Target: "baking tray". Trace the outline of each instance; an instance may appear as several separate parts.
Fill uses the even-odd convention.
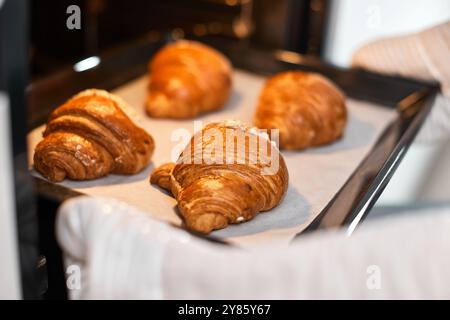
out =
[[[319,60],[284,51],[268,51],[253,47],[249,43],[217,38],[202,38],[200,40],[215,47],[227,55],[235,67],[253,73],[267,76],[281,71],[295,69],[318,72],[328,77],[340,86],[350,98],[371,102],[393,110],[397,110],[397,117],[384,130],[363,160],[327,205],[298,236],[320,229],[336,227],[345,227],[350,235],[369,212],[398,166],[431,108],[433,100],[440,88],[435,84],[375,74],[360,70],[339,68],[325,64]],[[29,126],[33,128],[45,122],[49,113],[58,105],[75,93],[86,88],[94,87],[112,90],[146,73],[148,58],[171,39],[164,38],[155,40],[143,39],[101,55],[101,63],[98,67],[78,74],[70,68],[48,78],[34,82],[29,89]],[[35,182],[40,210],[41,248],[49,259],[61,261],[60,252],[56,245],[53,228],[56,208],[65,199],[79,195],[77,192],[35,177]],[[62,266],[54,263],[49,263],[49,278],[52,283],[50,275],[54,273],[55,281],[63,279]]]

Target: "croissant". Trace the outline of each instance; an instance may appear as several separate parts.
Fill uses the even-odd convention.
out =
[[[260,95],[254,118],[254,123],[258,128],[273,129],[279,129],[280,147],[284,149],[302,149],[312,146],[327,144],[341,137],[345,128],[347,117],[344,94],[330,81],[319,74],[294,71],[290,71],[275,75],[267,81]]]
[[[259,212],[267,211],[278,205],[285,195],[288,184],[288,172],[283,158],[276,146],[270,142],[267,135],[260,134],[256,129],[235,121],[226,121],[208,125],[195,135],[180,156],[176,164],[172,163],[165,164],[156,169],[150,177],[150,182],[170,191],[177,200],[179,211],[189,229],[202,233],[209,233],[214,230],[224,228],[230,224],[240,223],[250,220]]]
[[[201,113],[212,111],[223,107],[229,97],[231,86],[231,64],[226,57],[214,49],[197,42],[183,40],[168,45],[161,49],[149,63],[150,80],[148,97],[146,103],[147,114],[152,117],[165,118],[193,118]]]
[[[89,89],[78,94],[53,111],[49,118],[46,128],[43,134],[44,139],[37,145],[34,155],[34,163],[35,169],[48,179],[54,182],[59,182],[67,178],[75,180],[82,180],[93,179],[104,176],[109,173],[124,174],[133,174],[139,172],[148,165],[154,150],[154,139],[142,129],[136,126],[125,113],[129,108],[123,100],[103,90]]]

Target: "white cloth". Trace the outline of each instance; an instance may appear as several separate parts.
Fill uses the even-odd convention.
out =
[[[441,84],[442,94],[439,94],[431,113],[417,137],[418,143],[425,143],[445,141],[450,139],[450,25],[450,21],[415,34],[378,40],[363,46],[354,53],[351,65],[375,72],[437,82]]]
[[[71,298],[92,299],[265,299],[374,299],[385,298],[389,299],[450,298],[450,232],[450,213],[444,209],[437,213],[403,218],[393,218],[384,223],[376,222],[358,230],[351,238],[339,231],[328,231],[305,237],[287,248],[265,246],[251,252],[208,242],[190,235],[184,231],[154,220],[146,214],[116,200],[86,197],[68,200],[60,209],[57,221],[57,238],[65,253],[67,266],[75,264],[80,267],[82,279],[80,290],[69,290]]]

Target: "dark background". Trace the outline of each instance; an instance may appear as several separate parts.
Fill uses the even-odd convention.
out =
[[[35,209],[35,197],[30,175],[28,171],[26,137],[27,132],[25,115],[26,109],[25,89],[28,81],[28,61],[27,52],[29,39],[28,26],[28,4],[26,0],[6,0],[0,11],[0,91],[5,92],[9,98],[12,138],[12,153],[14,170],[15,204],[17,216],[19,255],[21,270],[22,289],[23,297],[27,299],[34,299],[39,297],[39,293],[44,292],[42,270],[39,266],[38,245],[38,234],[37,219]]]
[[[88,56],[97,54],[135,39],[144,37],[157,38],[167,33],[172,33],[175,37],[204,36],[213,36],[233,38],[267,48],[292,50],[303,54],[320,55],[328,5],[328,0],[169,0],[159,1],[137,0],[57,0],[30,0],[31,30],[31,40],[30,54],[32,78],[41,77]],[[81,10],[81,20],[82,26],[80,30],[70,30],[66,28],[66,19],[70,16],[66,12],[67,6],[77,3]]]

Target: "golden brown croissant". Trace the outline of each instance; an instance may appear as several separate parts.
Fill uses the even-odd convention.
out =
[[[180,156],[176,164],[172,163],[165,164],[158,168],[152,173],[150,181],[172,192],[178,203],[178,208],[188,228],[201,233],[208,233],[214,230],[223,228],[230,224],[244,222],[251,219],[259,212],[267,211],[278,205],[286,192],[288,184],[288,173],[284,160],[276,146],[269,141],[267,136],[261,136],[255,129],[234,121],[208,124],[200,132],[196,133]]]
[[[300,149],[329,143],[341,137],[347,120],[347,113],[345,105],[345,96],[332,82],[319,74],[294,71],[279,73],[267,81],[260,95],[254,119],[254,123],[257,127],[267,129],[279,129],[280,147],[286,149]]]
[[[50,180],[56,182],[62,181],[65,177],[75,180],[81,180],[94,179],[111,173],[124,174],[134,174],[146,167],[150,161],[154,148],[154,142],[151,136],[142,129],[136,126],[124,112],[129,108],[123,100],[103,90],[90,89],[82,92],[72,98],[52,112],[43,135],[44,139],[36,146],[34,157],[34,165],[37,171]]]
[[[192,41],[178,41],[162,48],[149,63],[150,80],[149,87],[149,93],[146,103],[146,110],[149,116],[167,118],[187,118],[194,117],[201,113],[218,109],[224,106],[229,96],[231,85],[231,65],[227,58],[214,49],[200,43]]]

